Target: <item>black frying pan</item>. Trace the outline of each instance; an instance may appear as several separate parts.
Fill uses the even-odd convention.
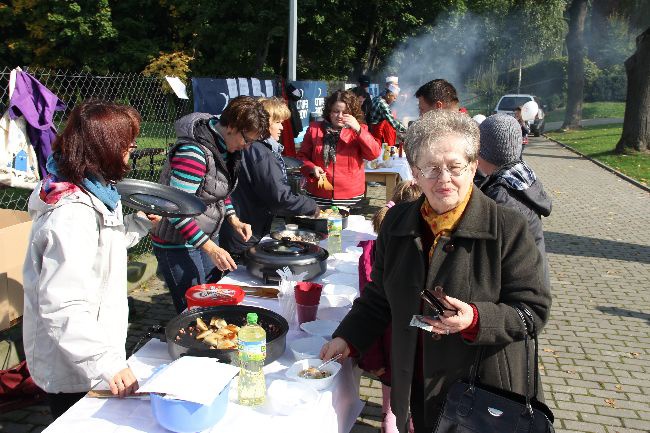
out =
[[[171,358],[175,360],[184,355],[211,357],[216,357],[222,362],[238,365],[238,353],[237,349],[224,350],[212,349],[200,340],[196,340],[188,331],[190,326],[196,326],[196,318],[200,317],[208,324],[211,317],[220,317],[230,324],[241,326],[246,325],[246,313],[253,312],[258,314],[258,324],[264,328],[267,334],[265,366],[282,356],[286,348],[286,336],[289,326],[285,318],[274,312],[260,307],[240,305],[225,305],[221,306],[191,309],[184,312],[169,321],[165,329],[165,336]],[[186,330],[182,333],[178,333],[182,329]]]
[[[153,214],[168,217],[183,217],[199,215],[206,210],[206,206],[198,197],[173,187],[168,186],[157,183],[134,179],[124,179],[116,185],[117,189],[120,194],[123,205],[149,214]]]

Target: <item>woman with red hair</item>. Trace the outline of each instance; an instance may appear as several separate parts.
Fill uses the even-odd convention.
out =
[[[160,218],[141,213],[123,216],[120,196],[114,185],[128,173],[130,152],[137,147],[135,141],[140,129],[140,116],[132,107],[101,101],[91,101],[80,104],[71,112],[63,132],[53,143],[53,153],[47,161],[48,175],[37,185],[29,200],[29,211],[33,224],[23,270],[25,299],[23,321],[23,339],[27,363],[34,382],[48,394],[52,416],[56,419],[98,383],[104,380],[113,394],[123,397],[138,390],[138,383],[126,360],[125,345],[128,321],[127,286],[127,249],[136,244]]]

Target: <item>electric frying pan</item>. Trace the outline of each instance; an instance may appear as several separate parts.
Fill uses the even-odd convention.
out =
[[[165,217],[185,217],[198,215],[202,213],[206,210],[206,205],[197,197],[193,195],[176,188],[157,183],[134,179],[125,179],[115,185],[121,196],[121,200],[124,205],[133,209]]]

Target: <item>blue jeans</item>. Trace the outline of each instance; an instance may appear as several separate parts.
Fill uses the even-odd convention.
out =
[[[187,289],[196,285],[208,283],[214,283],[220,280],[222,276],[222,272],[214,265],[208,254],[199,249],[189,248],[161,248],[154,246],[153,249],[158,262],[158,269],[162,274],[166,284],[170,291],[177,313],[181,312],[187,308],[185,296]]]

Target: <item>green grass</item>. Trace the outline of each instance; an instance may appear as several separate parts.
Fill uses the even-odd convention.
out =
[[[625,102],[588,102],[583,104],[583,112],[582,118],[585,119],[608,118],[624,118]],[[563,108],[546,114],[545,121],[547,122],[564,121],[565,109]]]
[[[601,162],[614,169],[646,185],[650,185],[650,152],[644,152],[628,151],[623,154],[616,154],[614,150],[622,131],[622,125],[615,124],[586,127],[576,131],[546,133],[550,138],[564,143],[586,155]]]

